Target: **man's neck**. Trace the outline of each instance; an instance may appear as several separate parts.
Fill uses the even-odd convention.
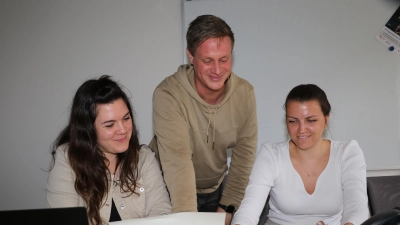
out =
[[[210,93],[200,94],[199,92],[200,97],[207,103],[211,105],[215,105],[219,104],[222,100],[224,98],[225,94],[226,87],[224,86],[223,90],[222,90],[218,92],[208,92]]]
[[[226,89],[227,84],[225,83],[223,88],[222,89],[218,91],[214,91],[207,89],[200,85],[198,87],[197,82],[195,77],[194,80],[194,85],[197,92],[202,99],[207,103],[211,105],[216,105],[220,103],[225,96],[226,91],[227,87]]]

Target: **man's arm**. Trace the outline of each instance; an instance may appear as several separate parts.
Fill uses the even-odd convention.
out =
[[[155,134],[157,137],[157,142],[159,157],[165,181],[170,195],[173,213],[180,212],[197,212],[196,188],[195,179],[195,174],[192,159],[192,152],[190,146],[189,128],[181,108],[176,99],[172,94],[164,90],[156,89],[153,96],[153,126]]]
[[[247,103],[247,119],[246,124],[243,128],[238,139],[238,141],[232,152],[231,162],[225,188],[220,203],[224,205],[234,205],[237,210],[244,195],[245,189],[248,183],[250,173],[253,165],[256,152],[258,127],[257,123],[255,94],[252,88],[248,95],[249,96],[243,96],[243,101],[241,102]]]

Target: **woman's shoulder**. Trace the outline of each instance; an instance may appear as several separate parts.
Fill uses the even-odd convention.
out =
[[[67,159],[68,155],[68,151],[69,145],[68,143],[65,143],[61,145],[57,147],[57,148],[55,152],[56,154],[55,153],[56,158],[60,158],[61,157]]]
[[[353,157],[357,157],[364,158],[362,150],[360,146],[356,140],[344,141],[335,141],[331,140],[332,144],[331,152],[332,150],[333,154],[336,154],[341,157],[339,158],[345,159]]]
[[[335,151],[345,151],[353,149],[357,149],[361,150],[361,149],[357,141],[355,140],[344,141],[340,141],[330,140],[332,144],[332,149]]]
[[[266,156],[270,157],[271,155],[274,159],[276,157],[280,158],[280,157],[288,154],[288,141],[282,141],[284,142],[270,143],[263,143],[261,146],[261,148],[258,153],[259,157]]]
[[[150,159],[154,158],[154,153],[150,148],[150,147],[146,145],[142,145],[140,149],[139,150],[139,161],[141,157],[142,158],[152,158]]]
[[[272,152],[279,152],[284,151],[288,149],[288,141],[281,141],[283,142],[271,143],[267,142],[262,144],[261,149],[262,150],[266,150]]]
[[[148,169],[155,159],[155,153],[151,150],[149,146],[143,144],[139,150],[139,153],[138,168],[140,172]]]

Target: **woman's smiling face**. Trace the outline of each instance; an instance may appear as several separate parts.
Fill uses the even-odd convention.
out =
[[[299,149],[303,150],[307,150],[313,148],[318,142],[322,140],[323,133],[327,126],[329,115],[324,116],[319,103],[317,100],[311,100],[303,102],[295,101],[289,101],[286,108],[286,121],[288,133],[291,139],[297,147]]]
[[[129,143],[132,133],[132,119],[128,108],[125,103],[122,99],[118,99],[113,102],[108,104],[100,104],[96,106],[97,110],[97,116],[95,122],[95,127],[98,140],[97,140],[99,149],[104,152],[105,155],[114,155],[125,152],[129,148]]]

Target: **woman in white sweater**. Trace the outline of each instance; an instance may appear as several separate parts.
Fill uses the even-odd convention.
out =
[[[331,107],[324,91],[317,86],[312,84],[298,86],[292,89],[288,95],[285,102],[287,131],[290,137],[288,141],[272,144],[264,143],[256,158],[245,195],[238,210],[233,219],[232,224],[249,225],[258,223],[259,217],[268,196],[270,195],[268,220],[266,225],[281,224],[311,225],[315,224],[336,225],[342,224],[349,225],[360,224],[368,218],[368,210],[366,188],[366,165],[362,151],[357,142],[353,140],[345,142],[326,139],[322,138],[324,132],[327,128]]]

